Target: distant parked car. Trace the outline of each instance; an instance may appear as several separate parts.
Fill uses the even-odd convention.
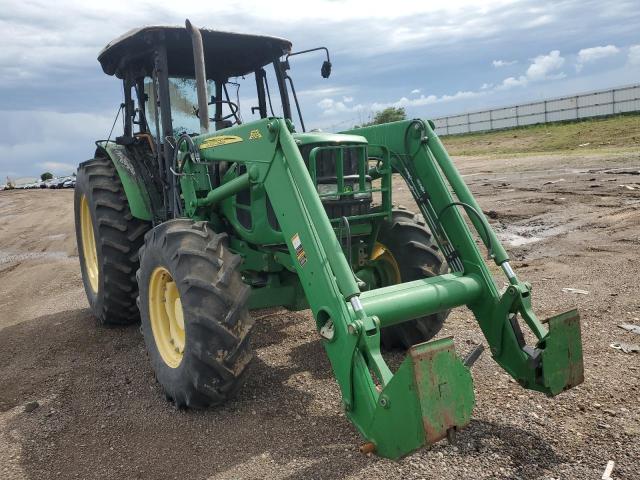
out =
[[[75,188],[75,179],[71,179],[67,180],[63,183],[62,188]]]
[[[60,189],[63,185],[66,180],[65,178],[57,178],[49,181],[49,186],[48,188],[56,189]]]

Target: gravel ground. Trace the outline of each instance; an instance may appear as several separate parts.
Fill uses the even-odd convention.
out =
[[[640,298],[637,293],[640,272],[640,175],[640,156],[635,153],[608,153],[585,156],[547,155],[512,158],[458,157],[457,164],[510,251],[519,276],[532,282],[534,307],[541,318],[578,306],[581,311],[586,383],[553,399],[519,388],[485,353],[473,367],[477,403],[471,424],[459,433],[456,446],[441,442],[396,462],[359,454],[360,437],[341,412],[339,392],[308,312],[258,311],[255,343],[256,355],[249,378],[236,400],[221,408],[195,412],[175,410],[164,398],[149,367],[138,327],[109,329],[97,326],[88,309],[81,284],[73,228],[71,191],[0,191],[0,479],[102,478],[189,479],[317,478],[458,479],[593,479],[601,477],[608,460],[615,460],[613,479],[640,479],[640,354],[626,354],[608,347],[613,341],[640,342],[640,337],[616,327],[623,322],[640,324]],[[471,314],[460,308],[451,315],[441,335],[454,335],[461,355],[484,339]],[[410,207],[407,189],[398,181],[395,186],[396,200]],[[586,295],[562,291],[568,287],[589,291]]]

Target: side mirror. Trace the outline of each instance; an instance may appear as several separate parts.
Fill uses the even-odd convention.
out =
[[[322,65],[321,70],[321,76],[326,79],[330,77],[332,65],[330,61],[326,60],[325,60]]]

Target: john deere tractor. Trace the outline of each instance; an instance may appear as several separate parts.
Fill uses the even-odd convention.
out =
[[[508,255],[445,150],[430,121],[416,119],[360,128],[337,134],[306,130],[290,71],[291,58],[301,53],[322,53],[321,77],[329,78],[332,66],[326,47],[292,53],[290,42],[280,38],[197,29],[187,21],[185,27],[146,27],[132,30],[107,45],[97,57],[105,73],[123,81],[123,135],[96,142],[94,158],[79,165],[75,195],[75,220],[83,283],[93,312],[102,325],[140,323],[151,364],[166,395],[179,407],[207,407],[227,401],[238,389],[251,361],[252,309],[278,306],[293,310],[309,309],[340,388],[345,413],[364,438],[365,449],[393,459],[453,434],[469,422],[475,397],[469,368],[478,351],[462,361],[455,352],[452,337],[429,341],[441,328],[449,310],[464,305],[471,310],[485,336],[493,359],[523,387],[553,396],[583,381],[579,318],[576,310],[539,322],[531,307],[531,289],[511,268]],[[406,183],[415,201],[416,213],[394,207],[393,178]],[[394,372],[384,361],[381,350],[406,351],[406,358]],[[483,257],[484,249],[506,277],[507,286],[500,290]],[[527,344],[522,328],[529,328],[536,339]]]

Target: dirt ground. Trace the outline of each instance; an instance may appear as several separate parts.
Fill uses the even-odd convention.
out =
[[[73,228],[71,191],[17,191],[0,193],[0,479],[104,478],[165,479],[292,479],[331,478],[440,479],[599,479],[609,459],[616,462],[613,479],[640,479],[640,354],[625,354],[608,346],[615,341],[640,343],[640,336],[621,330],[620,322],[640,324],[640,154],[630,152],[582,155],[545,155],[511,158],[457,157],[457,164],[507,246],[520,277],[533,283],[533,305],[541,319],[577,306],[581,312],[585,362],[585,384],[552,399],[519,388],[485,353],[473,367],[477,403],[471,424],[459,433],[457,446],[442,442],[395,462],[359,453],[360,437],[341,412],[339,394],[309,312],[256,311],[255,358],[249,378],[238,398],[224,407],[205,411],[178,411],[166,402],[151,372],[138,327],[110,329],[97,326],[88,309],[81,283]],[[442,335],[455,335],[460,354],[484,339],[469,312],[459,308],[450,316]],[[395,187],[398,202],[410,206],[407,189],[398,182]],[[589,294],[566,293],[563,288],[582,289]]]

